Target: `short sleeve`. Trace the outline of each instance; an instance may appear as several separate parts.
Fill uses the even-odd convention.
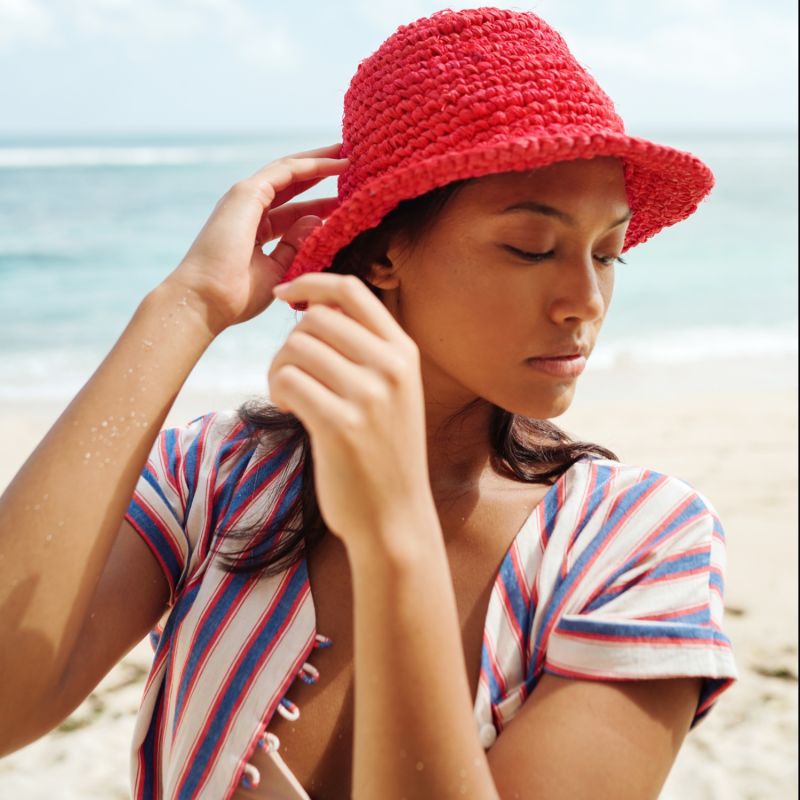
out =
[[[722,629],[724,580],[726,559],[725,533],[712,503],[679,478],[641,469],[636,479],[610,491],[596,490],[601,498],[599,519],[576,535],[555,595],[564,598],[548,639],[543,671],[562,676],[604,680],[620,680],[693,676],[704,678],[692,728],[705,716],[719,696],[738,678],[731,642]]]
[[[201,533],[196,526],[192,528],[186,524],[194,504],[203,504],[210,495],[207,488],[216,471],[208,468],[214,462],[214,450],[217,446],[214,422],[218,415],[216,411],[194,419],[184,426],[164,429],[158,435],[136,486],[125,517],[149,547],[160,564],[169,585],[170,594],[169,607],[173,606],[187,579],[194,552]]]

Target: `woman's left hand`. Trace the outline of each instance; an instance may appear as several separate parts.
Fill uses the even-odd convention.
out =
[[[329,529],[345,543],[349,552],[356,548],[392,547],[400,543],[378,541],[380,534],[410,515],[415,508],[433,509],[428,470],[424,401],[418,348],[382,303],[357,277],[327,272],[307,273],[276,288],[275,295],[288,303],[307,302],[309,307],[273,360],[268,375],[271,400],[279,409],[293,413],[309,432],[317,496],[321,514]]]

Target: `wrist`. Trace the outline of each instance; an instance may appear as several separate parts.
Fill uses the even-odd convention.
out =
[[[213,330],[202,304],[199,300],[196,292],[170,280],[166,279],[156,286],[147,294],[142,302],[142,306],[159,313],[163,328],[168,330],[179,320],[190,328],[194,338],[204,349],[210,345],[218,333]]]
[[[212,342],[227,326],[206,300],[194,289],[169,276],[165,279],[149,293],[148,298],[153,304],[166,308],[172,313],[179,313],[192,325],[206,342],[206,346]]]
[[[416,572],[420,564],[438,553],[447,558],[440,522],[435,508],[413,512],[406,508],[404,513],[394,517],[388,516],[376,523],[375,529],[367,535],[347,544],[347,553],[353,572],[363,569],[372,572],[377,568],[399,575]]]

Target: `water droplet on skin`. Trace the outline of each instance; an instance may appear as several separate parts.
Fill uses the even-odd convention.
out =
[[[468,789],[466,784],[461,784],[459,790],[460,794],[466,794]]]
[[[36,504],[33,506],[33,510],[36,511],[40,510],[40,504]]]
[[[416,767],[417,771],[422,771],[424,768],[424,764],[421,760],[416,763]]]
[[[95,617],[95,613],[94,612],[90,614],[90,618],[94,619],[93,618]]]
[[[97,430],[97,428],[95,427],[91,427],[90,430],[91,433],[95,433]]]
[[[84,455],[84,459],[89,459],[91,458],[91,454],[90,452],[86,452]]]
[[[186,306],[187,304],[187,300],[185,296],[184,296],[178,301],[178,305],[181,306]]]
[[[45,538],[46,538],[46,541],[52,541],[53,537],[53,535],[52,533],[48,533]]]
[[[153,343],[151,340],[145,339],[144,338],[143,343],[144,347],[148,349],[152,347]]]
[[[49,496],[48,494],[44,494],[43,496],[43,500],[47,500]]]
[[[63,520],[59,520],[58,525],[59,527],[63,527],[64,523]]]

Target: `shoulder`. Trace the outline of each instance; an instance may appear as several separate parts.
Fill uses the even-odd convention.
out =
[[[705,495],[684,479],[652,468],[605,459],[587,460],[575,463],[571,480],[563,494],[561,534],[571,546],[579,548],[601,541],[615,550],[646,546],[658,549],[676,538],[704,540],[708,542],[714,537],[724,542],[724,531],[715,507]]]
[[[583,460],[574,464],[575,472],[571,487],[573,491],[596,495],[614,503],[615,510],[623,509],[631,513],[679,504],[687,504],[694,511],[705,511],[716,516],[716,510],[708,498],[689,482],[673,474],[666,473],[649,467],[600,458]]]

